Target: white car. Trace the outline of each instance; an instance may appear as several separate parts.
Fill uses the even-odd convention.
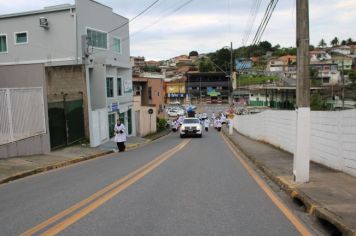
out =
[[[170,115],[170,117],[183,116],[185,114],[184,110],[177,108],[173,108],[169,109],[167,113],[169,117]]]
[[[200,120],[197,118],[185,118],[183,121],[183,123],[180,128],[180,137],[183,138],[187,136],[197,136],[201,138],[202,136],[202,125],[200,124]]]
[[[177,109],[177,114],[180,116],[184,116],[185,115],[185,111],[182,109]]]
[[[174,109],[169,109],[167,113],[169,117],[174,117],[178,116],[178,110]]]

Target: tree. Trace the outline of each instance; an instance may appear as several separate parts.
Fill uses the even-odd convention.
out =
[[[326,105],[324,100],[319,93],[320,92],[315,92],[317,93],[313,93],[311,94],[310,103],[310,109],[313,110],[324,110],[326,109]]]
[[[159,67],[155,66],[145,66],[143,69],[143,71],[148,72],[161,72],[161,69]]]
[[[230,70],[229,69],[230,59],[230,49],[226,47],[223,48],[218,50],[214,53],[209,54],[210,59],[219,67],[223,70],[226,71]]]
[[[356,88],[356,71],[352,70],[350,72],[349,70],[348,77],[349,75],[349,79],[352,83],[351,86],[353,87],[351,88]]]
[[[330,43],[333,47],[340,45],[339,44],[339,40],[336,36]]]
[[[318,45],[319,47],[324,48],[327,46],[327,45],[324,39],[321,39],[321,40]]]
[[[342,46],[347,45],[347,41],[346,40],[342,40],[341,43],[341,45],[344,45]]]
[[[353,42],[352,38],[348,38],[346,42],[347,42],[347,45],[352,45],[353,43]]]
[[[210,72],[214,70],[214,67],[212,61],[208,58],[203,57],[203,58],[200,59],[198,63],[199,71],[202,72]]]
[[[192,51],[189,53],[189,57],[196,56],[198,56],[199,55],[197,51]]]
[[[266,51],[270,51],[272,48],[271,42],[270,44],[268,41],[263,41],[259,43],[259,47],[260,47],[266,50]]]

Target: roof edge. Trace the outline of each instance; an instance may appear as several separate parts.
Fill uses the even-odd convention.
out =
[[[64,11],[76,8],[76,6],[71,4],[63,4],[65,5],[60,5],[44,7],[43,9],[39,10],[29,11],[25,12],[11,13],[10,14],[0,15],[0,19],[12,18],[25,16],[32,15],[47,13],[54,12]]]

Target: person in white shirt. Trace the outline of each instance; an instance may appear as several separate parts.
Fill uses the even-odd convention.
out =
[[[226,117],[223,112],[222,114],[221,112],[221,123],[224,124],[226,123]]]
[[[219,133],[221,131],[222,123],[220,118],[215,119],[218,120],[216,122],[216,126]]]
[[[172,131],[175,132],[177,131],[179,127],[179,123],[178,120],[173,120],[172,123]]]
[[[127,139],[126,136],[126,129],[124,125],[124,124],[121,123],[119,119],[117,121],[117,125],[116,123],[114,128],[115,136],[115,142],[117,143],[118,151],[120,152],[124,152],[126,147],[124,143],[125,143]]]
[[[214,118],[216,119],[213,119],[213,125],[216,130],[217,128],[217,124],[218,118]]]
[[[178,121],[181,126],[183,124],[184,116],[179,116]]]
[[[214,111],[211,116],[211,117],[214,121],[216,117]]]
[[[204,123],[205,131],[209,131],[208,130],[210,124],[210,120],[208,118],[204,120]]]

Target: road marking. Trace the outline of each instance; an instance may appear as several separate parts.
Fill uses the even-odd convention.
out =
[[[228,140],[225,136],[221,134],[221,135],[236,159],[240,162],[247,171],[249,174],[266,194],[272,201],[295,227],[299,232],[301,235],[306,236],[312,236],[312,234],[296,216],[287,208],[279,198],[267,185],[258,175],[249,165],[236,151],[233,145],[230,140]]]
[[[40,235],[55,235],[62,231],[66,228],[94,210],[127,188],[146,175],[151,172],[161,164],[167,160],[184,147],[191,141],[188,139],[183,141],[178,145],[162,154],[150,162],[141,167],[134,171],[124,177],[117,180],[85,199],[43,222],[21,234],[23,236],[33,235],[55,223],[61,221],[59,220],[64,219],[63,221],[53,226],[49,229]],[[75,213],[68,218],[65,219],[63,218],[74,212],[83,207],[83,209]]]

